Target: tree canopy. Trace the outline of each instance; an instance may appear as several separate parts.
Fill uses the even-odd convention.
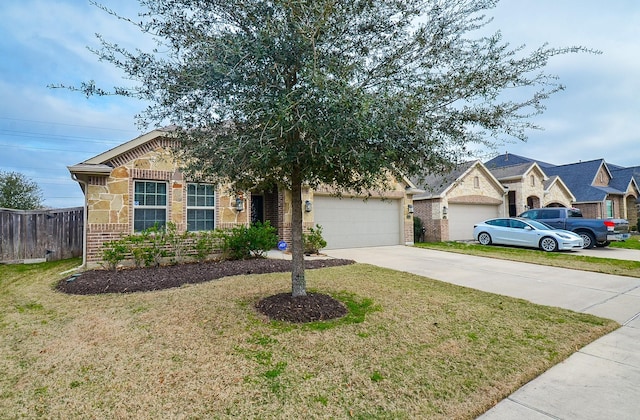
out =
[[[42,200],[42,193],[39,186],[34,182],[21,173],[15,172],[0,171],[0,208],[28,210],[38,209],[43,207]]]
[[[106,90],[89,81],[79,88],[88,95],[120,94],[147,100],[150,106],[139,116],[142,124],[176,124],[185,168],[208,178],[230,181],[240,190],[268,184],[293,190],[293,222],[294,282],[304,277],[300,269],[302,224],[300,186],[328,184],[339,190],[367,191],[381,186],[390,174],[405,176],[438,172],[470,157],[477,148],[487,148],[508,138],[524,140],[528,129],[535,128],[530,117],[544,111],[544,100],[563,88],[555,76],[543,72],[548,60],[556,55],[585,50],[581,47],[553,48],[544,45],[527,53],[525,46],[511,47],[499,33],[486,34],[487,14],[498,2],[494,0],[138,0],[145,11],[136,19],[124,17],[158,42],[155,51],[128,50],[101,37],[101,48],[94,50],[99,58],[121,68],[133,84]]]

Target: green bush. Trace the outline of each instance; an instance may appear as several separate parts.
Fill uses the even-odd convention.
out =
[[[193,232],[186,231],[182,233],[178,233],[176,224],[172,222],[168,222],[166,226],[165,235],[165,242],[170,246],[172,261],[174,263],[183,263],[191,248],[190,244],[194,236]]]
[[[204,231],[198,233],[194,235],[193,250],[193,256],[198,262],[202,262],[206,260],[208,256],[212,254],[216,245],[221,237],[221,231]]]
[[[304,254],[317,254],[321,248],[326,247],[327,243],[322,236],[322,228],[320,225],[316,225],[316,228],[309,228],[309,233],[303,234],[303,238]]]
[[[243,226],[237,226],[227,231],[222,234],[222,248],[224,258],[233,260],[260,257],[264,257],[266,253],[277,245],[277,237],[276,230],[268,221],[263,224],[259,222],[254,224],[249,227]]]
[[[144,246],[144,242],[145,238],[141,235],[130,235],[124,238],[128,249],[128,253],[133,257],[135,267],[142,267],[143,265],[147,265],[147,257],[146,252]]]
[[[249,227],[245,226],[238,226],[226,231],[217,230],[206,232],[190,232],[178,233],[176,225],[170,222],[165,226],[156,225],[141,232],[124,237],[120,240],[103,243],[103,266],[114,271],[123,260],[132,259],[136,267],[149,266],[158,266],[167,258],[171,258],[171,263],[183,263],[189,256],[200,262],[205,260],[218,249],[222,250],[224,259],[243,259],[259,257],[264,257],[267,252],[277,246],[277,240],[276,228],[272,227],[269,222],[263,223],[257,223]]]
[[[143,249],[144,261],[146,266],[159,266],[161,263],[163,258],[174,255],[167,250],[168,238],[166,227],[156,224],[153,226],[146,229],[140,233]]]
[[[108,242],[103,244],[102,260],[103,260],[102,265],[106,268],[113,271],[117,270],[118,264],[125,260],[128,252],[128,248],[126,244],[126,239],[117,240]]]

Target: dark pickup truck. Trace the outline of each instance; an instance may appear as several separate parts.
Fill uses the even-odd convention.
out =
[[[584,244],[584,248],[605,247],[609,245],[611,241],[624,241],[630,237],[629,230],[629,224],[627,220],[610,218],[606,219],[591,219],[583,218],[579,209],[571,208],[552,207],[552,208],[531,209],[520,214],[520,217],[541,221],[555,228],[563,229],[575,232],[583,238]]]

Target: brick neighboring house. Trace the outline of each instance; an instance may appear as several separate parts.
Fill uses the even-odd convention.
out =
[[[636,167],[624,168],[613,165],[609,165],[612,176],[611,186],[625,193],[623,200],[623,213],[627,216],[625,218],[629,221],[630,229],[634,231],[638,231],[638,223],[640,216],[640,167]]]
[[[84,263],[93,265],[100,261],[103,243],[144,229],[156,223],[174,222],[179,232],[207,230],[245,225],[258,221],[269,221],[277,230],[280,239],[291,242],[291,192],[286,190],[231,192],[227,186],[207,184],[185,179],[169,150],[174,141],[171,137],[171,127],[152,131],[85,161],[68,167],[72,176],[80,185],[85,197]],[[415,186],[408,180],[394,181],[395,189],[374,194],[366,200],[361,197],[345,194],[342,199],[335,197],[331,188],[303,189],[304,213],[303,217],[304,229],[320,224],[329,248],[340,248],[413,243],[413,219],[410,213]]]
[[[564,180],[574,193],[577,198],[573,205],[582,211],[584,217],[591,218],[605,218],[609,217],[626,218],[626,212],[624,208],[624,198],[627,193],[616,188],[612,185],[613,177],[607,165],[603,159],[556,166],[547,169],[547,172],[560,176]]]
[[[504,153],[484,163],[478,161],[461,164],[449,173],[428,177],[417,185],[426,192],[414,196],[415,216],[420,218],[426,229],[424,241],[471,240],[474,223],[494,217],[515,216],[530,208],[545,207],[576,207],[581,209],[585,217],[596,218],[614,217],[627,219],[631,227],[637,229],[638,221],[640,167],[626,168],[608,164],[601,159],[564,165],[555,165],[521,156]]]
[[[611,217],[628,219],[631,227],[638,225],[638,198],[640,194],[638,179],[640,175],[640,167],[627,168],[608,164],[602,159],[559,165],[554,165],[524,157],[510,154],[504,154],[496,157],[485,163],[500,179],[500,172],[508,171],[512,167],[536,163],[550,181],[555,176],[565,185],[574,197],[569,206],[578,207],[586,218],[604,218]],[[530,202],[527,198],[526,206],[533,207],[554,205],[535,201]],[[560,201],[557,203],[569,207],[567,203]],[[515,214],[519,214],[521,210],[517,209]],[[521,202],[516,200],[516,205]]]
[[[505,195],[507,191],[496,177],[479,160],[461,164],[449,173],[429,176],[422,182],[414,181],[426,193],[413,195],[415,216],[420,218],[426,230],[424,240],[429,241],[467,240],[473,239],[473,224],[490,218],[505,216]]]

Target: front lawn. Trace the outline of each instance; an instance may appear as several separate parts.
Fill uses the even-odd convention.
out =
[[[291,289],[289,273],[245,275],[160,291],[128,294],[68,295],[54,290],[55,281],[69,275],[59,274],[79,264],[74,260],[25,266],[0,266],[0,412],[7,418],[297,418],[474,418],[527,382],[588,343],[618,327],[614,321],[469,289],[401,272],[360,264],[306,271],[309,289],[333,295],[345,303],[351,313],[340,320],[300,325],[269,322],[252,308],[257,299]]]

